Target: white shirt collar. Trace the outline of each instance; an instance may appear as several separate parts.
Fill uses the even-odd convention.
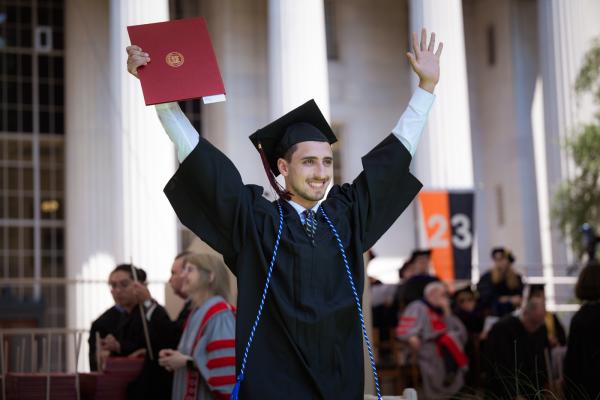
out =
[[[306,208],[299,204],[291,200],[288,200],[288,202],[296,211],[300,217],[303,223],[304,214],[303,213],[306,209]],[[320,201],[311,209],[316,213],[321,203],[321,201]]]

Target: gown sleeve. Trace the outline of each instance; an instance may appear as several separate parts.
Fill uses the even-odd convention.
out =
[[[396,335],[399,340],[408,340],[410,337],[415,336],[422,338],[422,331],[426,321],[426,317],[423,311],[423,306],[418,302],[413,302],[405,309],[400,318],[399,323],[396,329]]]
[[[461,350],[465,348],[464,347],[468,339],[468,334],[466,329],[463,323],[454,315],[450,315],[447,319],[447,327],[448,333],[456,342],[460,344]]]
[[[426,123],[428,114],[436,96],[417,87],[407,107],[389,136],[362,158],[363,172],[356,178],[352,184],[343,186],[337,190],[332,190],[333,194],[338,194],[338,198],[343,198],[358,205],[358,215],[363,251],[370,249],[373,245],[391,226],[411,202],[423,185],[409,172],[409,166]]]
[[[218,345],[230,341],[235,341],[235,320],[233,314],[224,312],[217,314],[211,318],[207,326],[204,335],[207,337],[206,348],[197,347],[193,356],[195,362],[202,376],[209,388],[215,399],[228,399],[232,391],[236,378],[236,371],[235,348],[230,346]]]
[[[565,390],[566,398],[570,400],[574,400],[578,398],[585,397],[585,392],[580,388],[581,381],[580,377],[584,375],[582,368],[584,367],[585,361],[581,355],[586,351],[582,347],[583,340],[581,340],[583,331],[579,316],[576,314],[571,323],[567,347],[567,350],[564,361]]]
[[[234,259],[239,252],[245,235],[250,224],[252,204],[254,200],[262,196],[262,188],[251,185],[245,186],[238,171],[230,160],[219,150],[201,137],[195,148],[183,161],[175,174],[165,187],[164,191],[181,222],[211,247],[222,255],[232,272],[236,275]]]
[[[88,337],[89,357],[90,371],[95,371],[98,369],[96,357],[96,334],[98,331],[97,325],[97,321],[94,321],[91,326],[90,332]]]
[[[385,233],[412,201],[422,187],[421,183],[408,171],[412,157],[409,152],[394,134],[390,134],[378,145],[362,158],[363,170],[352,184],[346,184],[332,188],[329,198],[336,198],[344,202],[351,203],[357,206],[362,246],[363,251],[370,249],[381,236]]]

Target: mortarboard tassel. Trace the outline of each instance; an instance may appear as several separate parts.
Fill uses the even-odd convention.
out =
[[[261,144],[259,142],[258,147],[258,151],[260,155],[266,174],[270,183],[272,187],[280,198],[287,200],[291,200],[291,194],[280,185],[276,178],[271,170],[267,157],[263,149]]]

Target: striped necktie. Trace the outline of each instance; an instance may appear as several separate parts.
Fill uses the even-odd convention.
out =
[[[317,224],[315,216],[315,212],[311,209],[307,209],[303,213],[305,217],[304,228],[308,237],[312,240],[312,244],[315,245],[314,241],[316,234]]]

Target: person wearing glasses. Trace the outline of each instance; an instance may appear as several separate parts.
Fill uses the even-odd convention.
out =
[[[129,357],[144,357],[145,359],[140,376],[130,383],[128,390],[128,399],[161,399],[170,396],[172,376],[158,365],[158,354],[160,350],[171,347],[177,343],[177,331],[166,310],[151,297],[146,285],[147,275],[143,269],[134,267],[130,264],[120,264],[110,273],[108,282],[115,305],[102,314],[99,318],[92,323],[89,339],[90,369],[94,371],[102,369],[102,365],[108,356]],[[141,304],[149,335],[153,356],[151,361],[149,356],[139,304]],[[96,331],[101,340],[96,344]],[[134,278],[133,268],[135,268],[137,283]],[[100,350],[100,357],[96,354]]]
[[[132,310],[138,304],[133,284],[134,280],[130,266],[123,264],[118,266],[109,274],[108,285],[115,304],[98,317],[92,324],[88,341],[89,345],[89,353],[90,371],[98,371],[96,350],[97,346],[103,343],[107,348],[106,350],[109,354],[111,349],[115,351],[120,350],[120,344],[116,339],[117,333],[120,327],[124,324]],[[146,279],[146,272],[138,268],[136,272],[139,280],[145,283]],[[97,333],[101,339],[100,343],[96,343],[96,339]]]

